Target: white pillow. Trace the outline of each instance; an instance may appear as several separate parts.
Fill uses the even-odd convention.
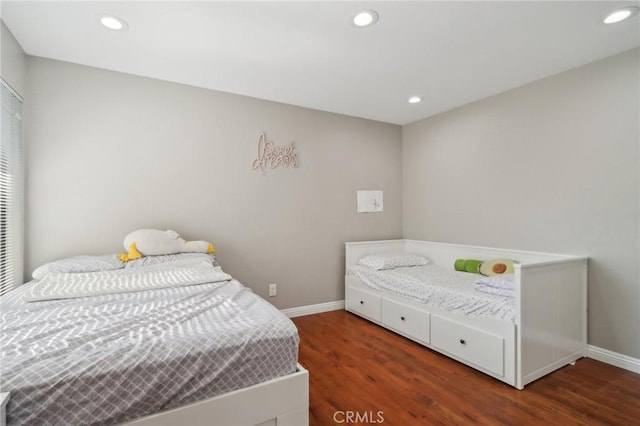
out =
[[[145,256],[139,259],[127,262],[123,262],[118,258],[117,254],[99,255],[83,255],[57,260],[38,267],[32,274],[33,279],[38,280],[42,279],[48,272],[75,273],[105,271],[126,268],[134,268],[162,263],[173,262],[193,258],[201,258],[206,260],[214,266],[219,266],[214,255],[203,253],[180,253],[171,255]]]
[[[361,258],[358,262],[359,265],[370,267],[377,270],[391,269],[401,267],[422,266],[427,264],[428,260],[418,255],[401,253],[392,253],[388,254],[371,255]]]
[[[33,279],[39,280],[43,278],[47,273],[52,272],[73,273],[102,271],[119,269],[124,268],[124,263],[117,258],[117,255],[112,254],[110,255],[83,255],[54,261],[41,266],[34,270],[32,274]]]
[[[485,285],[491,287],[504,289],[515,290],[515,274],[503,274],[505,275],[485,276],[478,278],[475,282],[478,284]]]

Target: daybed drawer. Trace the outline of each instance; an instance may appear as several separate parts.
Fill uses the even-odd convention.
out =
[[[420,310],[394,301],[382,299],[382,323],[390,328],[394,329],[400,333],[425,343],[429,343],[430,337],[429,313]]]
[[[501,376],[504,376],[504,339],[499,336],[446,319],[433,315],[431,316],[431,343],[436,347]]]
[[[369,318],[380,323],[381,319],[381,298],[378,294],[371,293],[358,289],[347,287],[346,308],[349,310]]]

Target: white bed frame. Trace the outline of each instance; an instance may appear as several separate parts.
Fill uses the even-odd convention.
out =
[[[500,380],[521,390],[529,383],[586,355],[587,345],[587,257],[502,249],[403,239],[397,240],[346,243],[346,268],[356,264],[361,257],[372,254],[404,252],[427,257],[432,264],[452,268],[456,258],[486,260],[504,258],[516,260],[515,271],[515,321],[511,322],[484,317],[474,317],[430,307],[422,303],[373,289],[349,274],[345,277],[345,309]]]
[[[308,371],[298,364],[297,371],[292,374],[191,404],[144,417],[125,424],[133,426],[168,426],[183,425],[196,426],[200,425],[241,426],[295,426],[308,425],[309,419],[308,409],[309,403]],[[0,426],[6,426],[5,406],[11,396],[7,393],[1,393],[0,398],[0,405],[2,409],[0,417]]]

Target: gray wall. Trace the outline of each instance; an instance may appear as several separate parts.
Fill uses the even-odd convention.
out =
[[[404,237],[520,249],[590,255],[589,310],[590,344],[635,357],[640,356],[639,211],[639,50],[633,50],[401,128],[395,126],[49,60],[29,57],[27,89],[27,271],[55,258],[82,253],[118,252],[125,234],[138,227],[174,228],[190,239],[210,239],[216,244],[220,261],[228,271],[265,297],[268,282],[279,283],[279,295],[271,302],[285,308],[343,299],[343,241]],[[295,141],[301,160],[300,169],[275,169],[264,176],[250,170],[258,134],[265,130],[278,145]],[[384,189],[385,212],[381,214],[355,213],[356,189]]]
[[[0,70],[2,78],[18,93],[22,96],[24,96],[26,76],[26,69],[27,59],[23,50],[5,24],[0,19]]]
[[[187,239],[210,239],[218,250],[218,257],[225,270],[265,297],[268,283],[278,283],[278,297],[268,299],[282,309],[344,299],[344,241],[400,237],[402,228],[401,195],[401,127],[395,126],[56,61],[30,57],[28,64],[28,145],[26,163],[28,174],[26,232],[28,273],[41,264],[60,257],[86,253],[110,253],[121,251],[124,235],[137,228],[175,229]],[[301,164],[298,169],[277,168],[264,175],[251,169],[259,133],[263,131],[279,146],[295,141]],[[384,213],[371,214],[356,213],[356,189],[384,189]]]
[[[562,253],[589,255],[589,344],[634,357],[640,357],[640,220],[639,207],[640,83],[639,50],[635,49],[403,127],[403,235],[409,238]]]

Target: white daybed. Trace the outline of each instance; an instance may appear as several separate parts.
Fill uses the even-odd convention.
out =
[[[537,379],[586,355],[587,336],[587,257],[470,246],[464,245],[402,239],[396,241],[346,242],[345,309],[472,367],[519,389]],[[488,317],[466,315],[429,306],[418,301],[370,287],[348,272],[362,257],[382,253],[410,253],[426,257],[432,264],[453,269],[455,259],[513,259],[519,262],[515,267],[514,322]]]

